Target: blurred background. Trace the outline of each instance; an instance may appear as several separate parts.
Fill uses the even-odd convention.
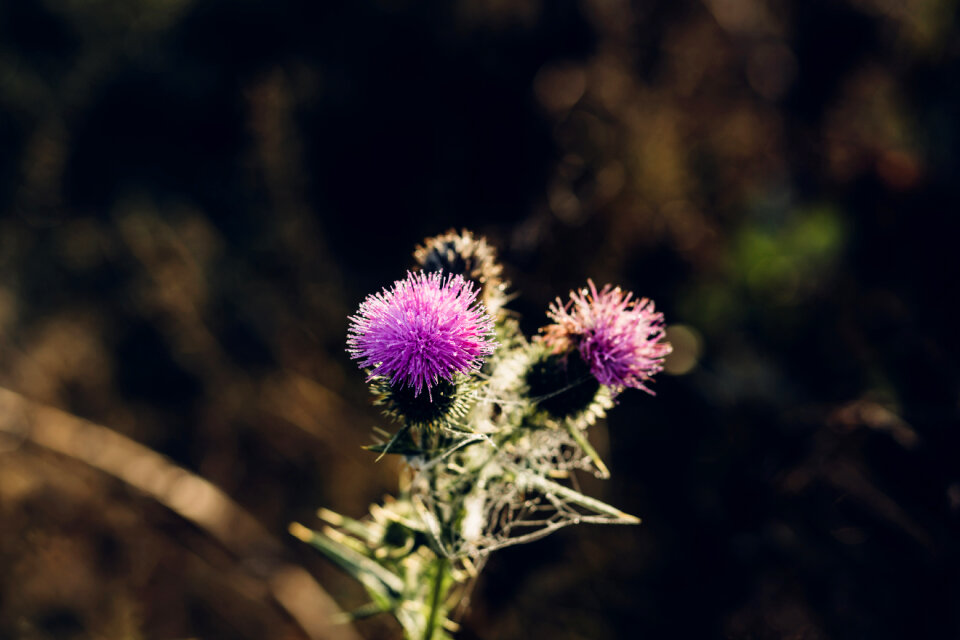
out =
[[[3,0],[0,15],[0,638],[395,638],[398,630],[387,617],[331,629],[332,614],[364,603],[361,589],[285,531],[291,519],[313,525],[319,505],[356,517],[396,485],[396,466],[360,449],[384,421],[371,406],[363,378],[344,352],[347,317],[365,296],[402,276],[420,239],[452,228],[473,228],[497,246],[519,297],[512,305],[529,333],[544,323],[546,304],[592,277],[654,298],[667,317],[675,350],[651,397],[635,391],[591,435],[614,473],[607,483],[585,478],[586,491],[645,519],[640,528],[581,526],[494,555],[478,581],[460,639],[763,638],[960,638],[960,388],[957,236],[960,199],[960,40],[955,0],[475,0],[314,2],[289,0]]]

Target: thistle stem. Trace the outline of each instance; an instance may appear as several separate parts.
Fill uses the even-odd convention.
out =
[[[445,577],[449,567],[449,561],[443,557],[437,557],[436,572],[428,615],[425,628],[424,640],[432,640],[440,611],[440,605]]]

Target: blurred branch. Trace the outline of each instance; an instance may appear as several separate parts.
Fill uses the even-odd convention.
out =
[[[177,514],[195,524],[239,558],[256,561],[243,563],[250,573],[263,582],[274,599],[302,628],[312,640],[360,640],[351,626],[333,623],[343,612],[307,571],[282,559],[282,545],[248,513],[213,484],[177,466],[163,456],[109,429],[48,406],[33,402],[14,392],[0,387],[0,435],[11,437],[14,442],[26,442],[82,462],[122,481],[156,500]]]

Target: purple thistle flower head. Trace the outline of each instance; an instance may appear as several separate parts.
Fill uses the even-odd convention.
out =
[[[556,353],[576,347],[597,381],[617,391],[625,387],[637,388],[654,394],[644,383],[662,370],[664,357],[672,351],[672,345],[661,341],[665,334],[663,314],[655,311],[653,302],[647,298],[635,299],[633,294],[607,284],[599,293],[592,280],[588,280],[589,291],[585,288],[570,293],[570,300],[565,306],[559,298],[549,307],[548,316],[556,323],[543,328],[544,340]]]
[[[360,306],[358,313],[350,318],[348,351],[361,367],[372,367],[369,379],[380,375],[389,378],[391,386],[400,383],[413,388],[417,397],[425,386],[428,392],[442,378],[450,381],[455,374],[478,370],[484,357],[494,353],[493,321],[483,306],[476,302],[478,291],[473,284],[459,275],[453,276],[440,273],[408,272],[407,277],[394,283],[393,287],[367,297]]]

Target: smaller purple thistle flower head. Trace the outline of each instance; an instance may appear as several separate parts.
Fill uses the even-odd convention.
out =
[[[431,388],[441,380],[452,380],[457,373],[467,373],[479,369],[484,358],[492,354],[495,346],[493,338],[493,321],[482,304],[476,301],[478,290],[461,276],[440,273],[408,272],[407,277],[394,283],[393,287],[367,297],[360,306],[358,313],[350,318],[347,352],[363,367],[372,369],[367,381],[379,376],[388,377],[390,385],[402,384],[413,388],[415,397],[419,395],[425,386],[432,400]]]
[[[654,310],[654,303],[646,298],[635,299],[632,293],[607,285],[599,293],[592,280],[588,280],[589,289],[583,288],[570,294],[570,301],[564,305],[560,298],[550,305],[547,315],[556,323],[542,329],[544,342],[556,353],[567,351],[575,347],[597,381],[617,392],[626,387],[641,389],[653,395],[645,383],[662,370],[664,357],[672,351],[672,345],[660,341],[665,335],[663,314]]]

